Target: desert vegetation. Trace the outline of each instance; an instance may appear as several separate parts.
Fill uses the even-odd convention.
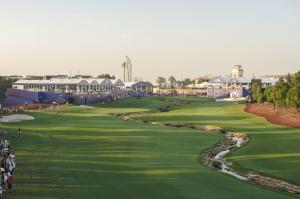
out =
[[[276,83],[275,85],[267,87],[268,88],[261,88],[260,84],[256,83],[255,82],[252,86],[252,92],[251,97],[253,102],[256,102],[262,105],[266,102],[273,104],[274,109],[282,108],[286,108],[293,109],[297,111],[299,110],[300,104],[300,71],[292,75],[290,74],[289,74],[285,77],[281,77]]]

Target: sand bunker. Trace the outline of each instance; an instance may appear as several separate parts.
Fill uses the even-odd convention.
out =
[[[239,98],[228,98],[220,99],[216,99],[216,102],[243,102],[247,101],[247,98],[245,97],[241,97]]]
[[[33,117],[28,115],[20,114],[16,114],[12,115],[4,116],[0,117],[0,122],[6,123],[13,122],[18,122],[30,120],[36,119]]]
[[[94,109],[96,107],[85,105],[80,105],[79,108],[86,109]]]
[[[205,131],[219,131],[223,128],[220,127],[207,125],[208,126],[205,126],[203,127]]]

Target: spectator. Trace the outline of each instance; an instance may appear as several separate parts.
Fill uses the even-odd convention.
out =
[[[0,197],[3,196],[4,191],[5,191],[4,187],[7,183],[7,186],[8,190],[11,190],[13,185],[13,177],[12,175],[16,168],[16,160],[15,151],[11,150],[10,147],[11,147],[9,141],[5,139],[2,137],[0,137],[0,148],[1,158],[0,183]]]
[[[8,189],[11,190],[13,183],[13,178],[10,172],[8,172],[7,175],[7,181]]]
[[[5,162],[5,171],[10,173],[10,171],[11,173],[13,169],[11,161],[8,155]]]
[[[1,189],[5,184],[4,178],[5,174],[5,171],[2,167],[1,170]]]
[[[15,151],[12,151],[9,157],[12,165],[12,171],[15,171],[16,169],[16,158]]]

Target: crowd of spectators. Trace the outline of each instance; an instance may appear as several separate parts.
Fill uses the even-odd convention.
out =
[[[2,197],[5,191],[9,191],[12,189],[13,183],[13,175],[16,170],[16,158],[15,151],[11,149],[11,146],[8,140],[1,138],[0,141],[0,149],[1,161],[1,165],[0,172],[1,170],[0,179],[0,196]]]
[[[30,104],[15,106],[5,106],[0,104],[0,117],[3,116],[18,113],[23,113],[29,110],[51,110],[56,108],[60,106],[57,104]]]
[[[0,155],[1,161],[0,176],[0,197],[2,197],[5,191],[11,191],[13,184],[13,175],[16,170],[16,158],[15,151],[11,149],[11,146],[8,140],[0,137]],[[28,110],[44,110],[57,108],[60,106],[57,104],[26,104],[22,106],[4,106],[0,104],[0,117],[3,116],[12,114],[17,113],[22,113]],[[100,100],[104,103],[106,103],[117,100],[124,97],[138,97],[147,96],[147,93],[139,91],[131,91],[121,95],[110,95],[106,96]],[[21,129],[18,129],[18,136],[21,136]],[[3,133],[0,129],[0,136],[4,136]]]
[[[0,104],[0,116],[7,115],[15,113],[20,113],[24,112],[25,108],[24,110],[24,107],[20,106],[4,106]]]

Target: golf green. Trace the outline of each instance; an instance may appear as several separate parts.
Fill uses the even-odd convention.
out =
[[[139,99],[129,98],[105,105],[97,105],[93,108],[73,106],[64,107],[58,110],[42,112],[29,112],[37,119],[20,123],[2,124],[1,127],[7,130],[11,136],[16,135],[19,127],[23,129],[23,136],[10,138],[17,155],[17,170],[15,174],[14,187],[11,193],[6,194],[7,198],[49,199],[60,198],[89,199],[93,198],[114,199],[164,199],[203,198],[207,199],[274,198],[282,199],[294,197],[289,194],[267,189],[234,178],[202,165],[200,161],[200,155],[203,150],[211,147],[223,137],[219,134],[184,128],[178,128],[155,125],[134,121],[123,121],[112,116],[108,113],[115,113],[134,112],[158,109],[161,105],[179,100],[187,100],[192,103],[176,106],[174,110],[164,113],[154,113],[150,115],[136,115],[142,119],[154,121],[178,121],[191,123],[220,125],[230,130],[245,132],[250,135],[251,141],[248,145],[236,151],[230,158],[239,169],[249,169],[265,173],[298,183],[300,174],[297,168],[300,164],[299,154],[300,148],[299,144],[300,134],[298,130],[271,125],[263,119],[243,112],[243,106],[224,103],[216,103],[209,99],[176,97],[176,98],[149,97]]]

